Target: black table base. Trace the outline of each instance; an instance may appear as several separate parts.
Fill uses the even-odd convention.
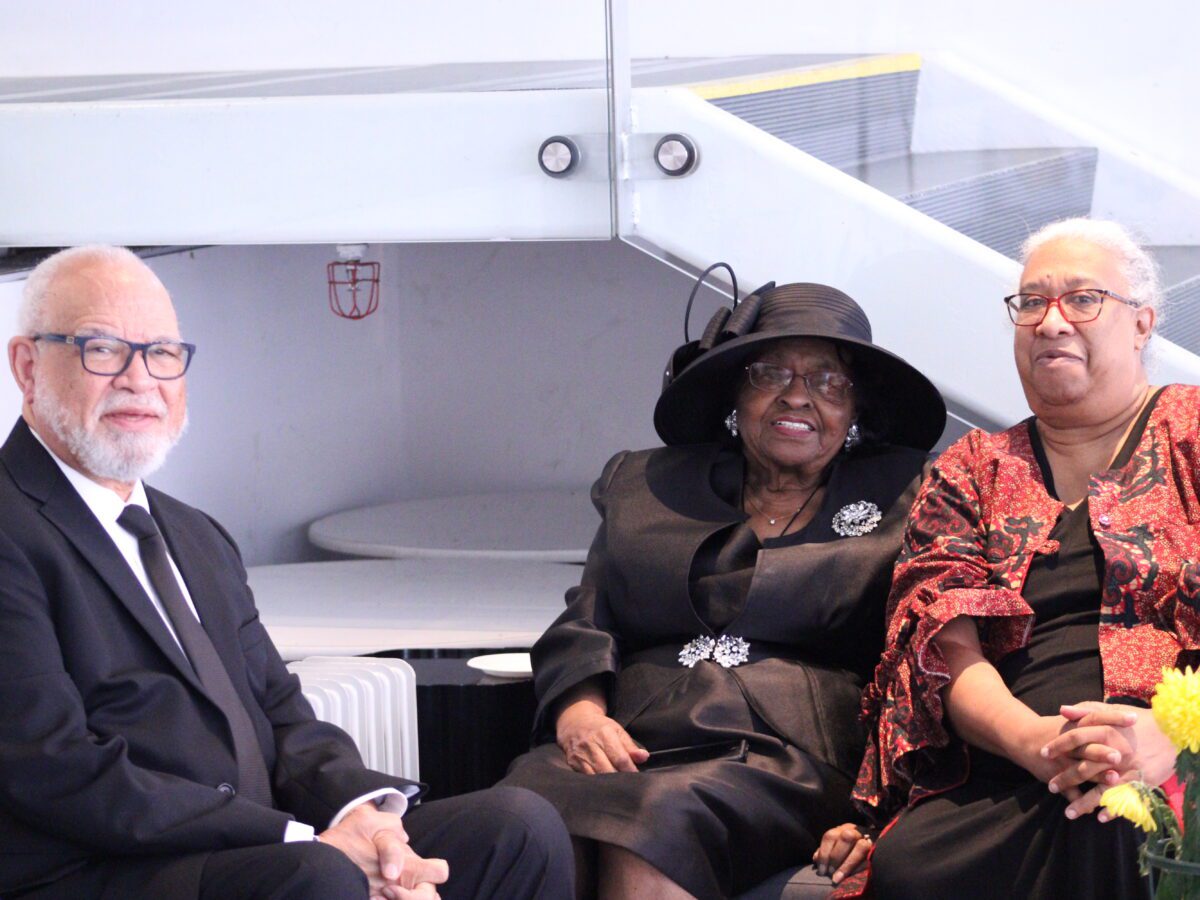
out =
[[[510,650],[485,649],[469,650],[402,650],[379,652],[375,656],[405,659],[415,670],[421,780],[431,787],[424,799],[435,800],[489,787],[504,776],[511,761],[528,750],[536,701],[531,679],[498,679],[466,666],[467,659],[485,653],[526,652],[528,648]]]

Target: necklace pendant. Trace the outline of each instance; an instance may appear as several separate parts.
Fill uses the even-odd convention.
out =
[[[768,518],[769,525],[771,526],[775,526],[778,520],[777,518]]]

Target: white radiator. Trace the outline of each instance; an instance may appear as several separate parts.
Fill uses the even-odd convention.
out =
[[[419,766],[415,675],[408,663],[400,659],[380,658],[315,656],[288,664],[288,669],[299,677],[304,695],[311,704],[318,719],[334,724],[346,731],[356,744],[366,767],[415,781],[419,781]]]

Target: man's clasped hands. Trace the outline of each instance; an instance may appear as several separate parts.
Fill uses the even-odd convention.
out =
[[[412,850],[401,816],[378,809],[373,802],[366,802],[355,808],[336,825],[319,834],[319,840],[336,847],[348,856],[368,877],[371,900],[436,900],[438,895],[436,886],[447,881],[449,873],[447,861],[435,858],[423,859]]]

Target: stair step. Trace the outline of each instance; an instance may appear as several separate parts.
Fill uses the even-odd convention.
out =
[[[1200,246],[1188,245],[1162,245],[1148,248],[1160,265],[1162,281],[1165,291],[1165,302],[1159,326],[1159,333],[1193,353],[1200,353]]]
[[[843,168],[846,172],[1014,260],[1024,239],[1042,226],[1058,219],[1090,213],[1097,154],[1095,148],[1031,148],[904,154],[887,159],[861,162]]]
[[[907,153],[911,143],[920,60],[917,54],[894,55],[828,60],[816,64],[740,80],[727,79],[706,84],[693,85],[692,90],[715,105],[823,161],[839,167],[863,160]]]
[[[0,103],[39,102],[43,103],[155,99],[370,95],[413,92],[602,89],[608,84],[604,60],[561,60],[431,64],[320,69],[186,73],[155,73],[83,76],[0,77]],[[826,79],[855,70],[895,68],[907,55],[864,57],[859,54],[791,54],[708,58],[679,57],[638,59],[631,62],[632,84],[637,87],[683,86],[700,90],[745,92],[774,79],[786,81]]]
[[[1169,292],[1177,287],[1200,277],[1200,246],[1192,245],[1161,245],[1147,247],[1160,266],[1162,282]]]
[[[716,58],[706,57],[634,58],[631,67],[633,87],[655,87],[686,86],[705,99],[751,93],[770,87],[794,86],[797,81],[814,82],[831,78],[863,59],[862,54],[779,54]]]

